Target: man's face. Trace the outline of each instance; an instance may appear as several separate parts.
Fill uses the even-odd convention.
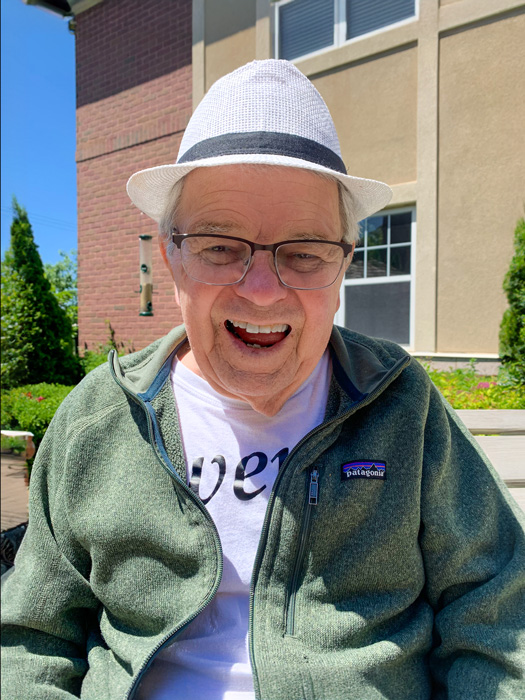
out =
[[[203,378],[221,394],[246,401],[257,411],[266,415],[275,415],[313,370],[327,347],[334,316],[339,304],[339,289],[343,271],[333,286],[324,289],[301,291],[283,287],[275,272],[271,252],[256,251],[251,267],[242,282],[232,286],[211,286],[190,279],[181,265],[180,252],[176,250],[170,260],[163,254],[175,283],[177,300],[180,304],[191,350],[181,359],[184,364]],[[175,221],[179,233],[221,233],[265,244],[296,238],[317,238],[340,242],[342,236],[337,185],[305,170],[267,166],[231,166],[196,169],[186,177]],[[273,343],[266,347],[252,347],[242,340],[246,332],[253,329],[242,329],[242,323],[265,327],[279,325],[286,328],[263,337]]]

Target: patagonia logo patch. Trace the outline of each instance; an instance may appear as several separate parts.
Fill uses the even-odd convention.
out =
[[[341,481],[345,481],[358,478],[365,479],[375,479],[386,480],[386,466],[385,462],[379,461],[369,461],[361,460],[345,463],[341,465]]]

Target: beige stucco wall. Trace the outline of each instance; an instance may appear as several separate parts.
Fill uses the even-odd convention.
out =
[[[312,76],[313,82],[324,98],[333,116],[339,136],[344,160],[350,173],[395,184],[416,180],[416,152],[417,48],[412,48],[396,51],[372,61],[357,62],[341,70],[330,71],[319,76]]]
[[[256,57],[256,1],[252,0],[206,0],[205,5],[205,86],[206,91],[219,78]]]
[[[499,323],[507,302],[500,287],[512,254],[513,229],[525,202],[525,187],[521,170],[525,157],[521,127],[525,121],[522,103],[524,51],[520,41],[525,32],[523,3],[506,0],[421,0],[418,20],[297,62],[300,69],[314,81],[332,111],[341,142],[343,158],[351,173],[386,181],[394,187],[394,205],[417,203],[415,325],[414,349],[441,352],[497,353]],[[269,56],[272,35],[268,0],[193,0],[194,29],[193,84],[194,107],[216,79],[250,60]]]
[[[444,352],[497,352],[499,324],[506,305],[501,285],[513,251],[513,232],[517,219],[522,215],[525,198],[525,140],[522,133],[525,120],[525,81],[523,67],[525,63],[525,15],[523,11],[492,22],[486,22],[440,38],[439,106],[438,297],[437,328],[437,350]]]

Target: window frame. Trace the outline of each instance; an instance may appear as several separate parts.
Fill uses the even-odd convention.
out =
[[[388,244],[380,246],[373,246],[372,248],[387,248],[387,258],[390,259],[390,249],[409,245],[411,250],[410,257],[410,274],[377,277],[343,278],[340,290],[340,305],[333,322],[341,327],[347,327],[345,323],[346,287],[351,286],[359,286],[377,284],[410,282],[409,292],[410,296],[409,305],[409,343],[400,345],[408,350],[413,349],[415,340],[415,288],[416,266],[417,220],[417,213],[415,204],[401,207],[390,207],[373,214],[369,218],[407,213],[412,214],[410,243],[403,242],[398,244]]]
[[[293,62],[317,56],[342,47],[390,30],[418,20],[419,18],[419,6],[420,0],[415,0],[415,10],[414,15],[405,19],[368,32],[347,40],[346,37],[347,26],[346,19],[346,0],[333,0],[334,4],[334,22],[333,43],[329,46],[289,59]],[[273,5],[273,25],[274,29],[273,34],[273,54],[275,58],[280,58],[279,51],[279,33],[280,29],[279,16],[279,8],[297,0],[274,0]]]

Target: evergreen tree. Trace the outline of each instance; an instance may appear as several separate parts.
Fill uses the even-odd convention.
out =
[[[76,250],[71,250],[68,254],[60,249],[59,254],[62,259],[54,264],[48,263],[44,264],[45,275],[50,284],[51,290],[57,299],[59,305],[65,312],[72,324],[74,331],[78,323],[78,303],[77,280],[77,255]]]
[[[34,240],[32,229],[26,211],[13,199],[14,218],[11,227],[11,242],[2,265],[2,308],[1,341],[2,361],[1,370],[2,388],[7,389],[25,384],[45,382],[71,385],[77,382],[81,377],[80,364],[73,350],[71,321],[60,307],[44,274],[44,267]]]
[[[522,217],[518,222],[515,231],[515,252],[504,280],[503,288],[506,293],[509,304],[509,308],[505,311],[500,328],[500,356],[509,376],[516,382],[525,384],[525,221]]]

